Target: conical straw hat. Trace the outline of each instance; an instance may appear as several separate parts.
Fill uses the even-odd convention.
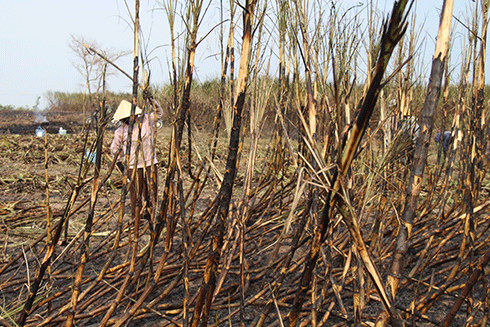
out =
[[[122,100],[115,113],[113,117],[113,120],[119,121],[120,120],[131,116],[131,103],[125,100]],[[138,107],[136,107],[135,111],[135,115],[138,115],[142,113],[142,110]]]

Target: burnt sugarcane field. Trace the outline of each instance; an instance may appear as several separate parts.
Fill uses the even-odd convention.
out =
[[[489,0],[468,1],[466,16],[453,11],[453,0],[435,1],[439,16],[425,18],[438,23],[434,36],[422,32],[415,0],[386,1],[383,7],[374,2],[278,0],[208,1],[155,1],[153,7],[165,16],[171,42],[165,45],[169,57],[157,59],[169,70],[167,81],[152,78],[155,57],[145,44],[139,0],[120,2],[134,37],[126,41],[133,52],[115,53],[75,35],[69,45],[82,65],[86,85],[83,93],[51,92],[48,110],[0,108],[0,326],[255,326],[490,326],[490,253],[489,102],[485,68]],[[199,79],[200,61],[211,37],[216,38],[213,51],[221,66],[214,79]],[[119,76],[130,85],[125,93],[110,92],[105,80],[110,74]],[[132,63],[132,70],[126,72],[117,63],[124,59]],[[204,23],[213,14],[216,21],[211,27]]]

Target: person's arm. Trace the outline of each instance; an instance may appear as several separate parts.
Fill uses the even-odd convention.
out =
[[[119,128],[115,131],[113,140],[110,147],[111,155],[114,157],[118,150],[122,147],[123,141],[122,134],[120,128]],[[120,157],[119,160],[121,160]]]
[[[153,98],[152,97],[151,101],[155,109],[154,113],[156,114],[156,120],[158,120],[162,118],[163,116],[163,110],[158,101]]]

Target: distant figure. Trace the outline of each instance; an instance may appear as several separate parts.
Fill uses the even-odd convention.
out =
[[[435,137],[434,138],[435,143],[442,144],[443,150],[445,154],[448,150],[452,140],[451,137],[451,133],[450,131],[446,131],[442,134],[441,132],[437,133]]]
[[[134,168],[137,168],[137,178],[133,180],[130,186],[131,210],[132,218],[135,219],[137,214],[137,210],[141,210],[144,200],[148,209],[151,204],[151,198],[157,199],[157,168],[155,165],[157,162],[153,133],[157,133],[155,124],[163,115],[163,110],[156,100],[150,98],[150,102],[156,109],[156,114],[152,111],[151,113],[142,115],[142,110],[137,106],[135,111],[136,117],[133,127],[129,163],[129,167],[127,167],[127,176],[132,176]],[[111,146],[111,154],[114,156],[119,149],[122,149],[123,155],[119,156],[119,161],[125,163],[125,159],[127,139],[130,122],[131,103],[123,99],[114,115],[114,120],[118,120],[122,123],[120,127],[116,129]],[[138,145],[138,140],[140,133],[138,128],[141,122],[141,144],[138,150],[138,156],[136,159],[136,153]]]

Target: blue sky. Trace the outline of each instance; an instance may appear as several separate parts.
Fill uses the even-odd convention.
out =
[[[0,105],[20,105],[33,106],[38,96],[42,96],[47,91],[63,91],[70,92],[83,91],[82,77],[72,64],[78,59],[68,45],[72,39],[72,35],[96,42],[110,52],[131,51],[133,42],[132,30],[127,23],[129,16],[123,2],[114,0],[8,0],[2,2],[0,12],[0,41],[3,46],[0,52],[1,63],[0,68]],[[148,1],[142,0],[141,15],[143,30],[153,30],[158,29],[165,31],[167,25],[162,11],[151,11]],[[130,81],[121,75],[110,77],[108,84],[113,91],[123,91],[130,87]],[[128,56],[117,62],[125,70],[131,73],[132,57]],[[151,38],[159,44],[169,43],[164,32]],[[158,55],[162,56],[166,50],[163,47]]]
[[[133,46],[133,34],[128,24],[129,16],[123,0],[3,0],[0,6],[0,61],[0,105],[8,105],[33,107],[38,96],[42,96],[48,91],[83,92],[83,77],[74,67],[77,58],[69,46],[72,36],[82,37],[90,41],[94,41],[110,52],[131,51]],[[152,54],[151,71],[153,83],[161,85],[168,82],[168,60],[170,54],[167,18],[158,1],[141,0],[140,15],[144,37]],[[196,75],[201,80],[219,76],[220,62],[212,54],[218,51],[217,35],[211,35],[198,49],[196,60]],[[427,18],[424,29],[424,34],[429,59],[432,54],[439,17],[437,11],[442,5],[442,0],[435,1],[418,1],[417,11],[419,22]],[[130,80],[119,73],[108,79],[108,87],[111,91],[122,92],[130,92],[131,86]],[[467,11],[470,0],[455,1],[454,14],[460,16]],[[211,26],[220,19],[215,7],[211,6],[207,14],[206,26]],[[126,71],[132,72],[132,56],[130,55],[116,62]],[[345,5],[361,1],[339,1]],[[385,0],[380,0],[379,8],[384,9]],[[134,1],[128,1],[131,10],[134,11]]]

